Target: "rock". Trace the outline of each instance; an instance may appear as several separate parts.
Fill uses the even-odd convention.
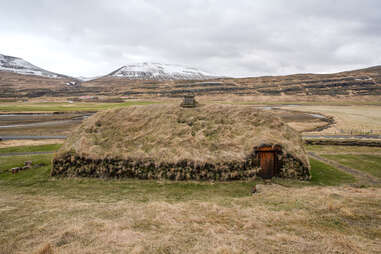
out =
[[[271,185],[272,183],[271,179],[263,179],[265,185],[266,184],[267,184]]]
[[[256,193],[260,193],[264,191],[264,187],[266,187],[262,184],[257,184],[256,187]]]
[[[32,165],[32,161],[25,161],[24,164],[24,166],[28,166],[30,168]]]
[[[18,173],[21,169],[20,167],[16,167],[11,169],[12,174],[14,174]]]

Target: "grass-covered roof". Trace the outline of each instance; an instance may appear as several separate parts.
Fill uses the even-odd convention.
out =
[[[282,146],[284,151],[301,161],[309,169],[309,163],[303,147],[303,141],[298,133],[269,112],[246,106],[218,105],[205,105],[195,108],[182,108],[176,105],[149,105],[147,106],[134,106],[109,110],[97,113],[82,123],[66,141],[56,155],[56,159],[73,152],[79,156],[94,159],[117,158],[115,159],[141,160],[148,159],[153,160],[157,163],[176,163],[183,160],[190,160],[201,164],[234,161],[243,161],[254,151],[254,147],[264,144],[278,144]]]

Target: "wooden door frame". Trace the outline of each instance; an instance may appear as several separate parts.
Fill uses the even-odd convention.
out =
[[[259,162],[259,167],[261,163],[261,158],[260,154],[263,153],[273,153],[274,155],[273,159],[274,158],[272,174],[271,178],[275,176],[279,176],[280,175],[280,171],[282,164],[282,162],[278,159],[278,155],[282,152],[282,147],[279,145],[267,145],[264,144],[260,146],[255,148],[255,150],[256,158],[257,158]],[[261,175],[261,172],[263,170],[262,168],[258,175]]]

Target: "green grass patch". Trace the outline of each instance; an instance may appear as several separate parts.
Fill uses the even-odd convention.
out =
[[[3,148],[0,148],[0,154],[16,153],[31,152],[47,152],[56,151],[63,145],[61,144],[46,144],[46,145],[26,146],[19,146]]]
[[[31,103],[5,103],[0,106],[0,112],[61,112],[84,111],[97,111],[114,108],[121,107],[125,107],[135,105],[145,105],[158,103],[160,102],[146,101],[127,101],[129,102],[117,103],[95,103],[79,102],[75,103],[55,102]]]
[[[311,158],[310,160],[311,166],[311,172],[312,176],[311,183],[315,185],[338,185],[347,183],[351,183],[355,182],[355,178],[351,175],[341,171],[331,166],[317,160]]]
[[[325,155],[321,155],[324,157],[338,162],[344,165],[363,171],[368,173],[374,176],[381,178],[381,156],[379,155],[355,154],[357,155],[347,154],[329,154]]]
[[[217,182],[181,182],[148,180],[128,179],[107,179],[85,178],[54,178],[50,177],[52,154],[46,154],[42,155],[14,156],[8,156],[0,157],[0,190],[10,190],[22,194],[57,195],[72,199],[100,201],[105,202],[114,202],[120,200],[127,200],[145,202],[162,200],[170,202],[193,200],[207,201],[214,200],[225,202],[227,198],[236,198],[249,196],[252,186],[258,183],[263,183],[260,179],[253,181]],[[292,186],[327,185],[337,185],[345,183],[353,182],[354,178],[325,164],[315,160],[311,160],[312,170],[312,180],[309,182],[303,182],[295,180],[283,179],[276,179],[275,182],[280,184]],[[42,166],[31,169],[14,174],[4,170],[23,165],[26,160],[31,160],[34,165],[42,164]]]
[[[51,164],[52,154],[44,154],[40,155],[33,155],[11,156],[0,156],[0,180],[4,177],[9,180],[13,179],[17,179],[24,178],[26,174],[21,174],[13,175],[7,172],[5,172],[12,168],[24,166],[24,162],[27,161],[32,161],[34,165],[40,164],[44,164],[48,166],[52,165]],[[38,174],[39,176],[40,172],[34,171],[32,171]]]
[[[292,179],[287,179],[275,178],[274,181],[275,183],[286,186],[301,186],[299,187],[315,185],[324,186],[333,186],[356,182],[355,181],[355,178],[351,175],[341,171],[329,165],[317,160],[310,158],[311,169],[311,173],[312,177],[310,181],[303,181]]]
[[[207,182],[181,182],[127,179],[107,179],[85,178],[54,178],[50,177],[52,154],[45,155],[15,156],[9,156],[0,157],[0,189],[11,190],[17,193],[32,193],[45,195],[58,195],[73,199],[113,202],[120,200],[127,200],[144,202],[162,200],[169,202],[192,200],[202,200],[204,201],[228,197],[232,198],[239,197],[248,196],[252,187],[255,183],[254,181],[242,182],[215,183]],[[26,160],[31,160],[35,164],[45,164],[45,166],[34,168],[14,174],[4,171],[13,167],[22,166]]]

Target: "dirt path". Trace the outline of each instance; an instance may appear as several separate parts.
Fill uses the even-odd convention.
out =
[[[313,152],[308,152],[308,155],[313,158],[320,161],[325,163],[347,173],[352,175],[362,182],[367,183],[376,184],[381,184],[381,180],[377,178],[362,171],[349,167],[343,165],[335,161],[324,158]]]

